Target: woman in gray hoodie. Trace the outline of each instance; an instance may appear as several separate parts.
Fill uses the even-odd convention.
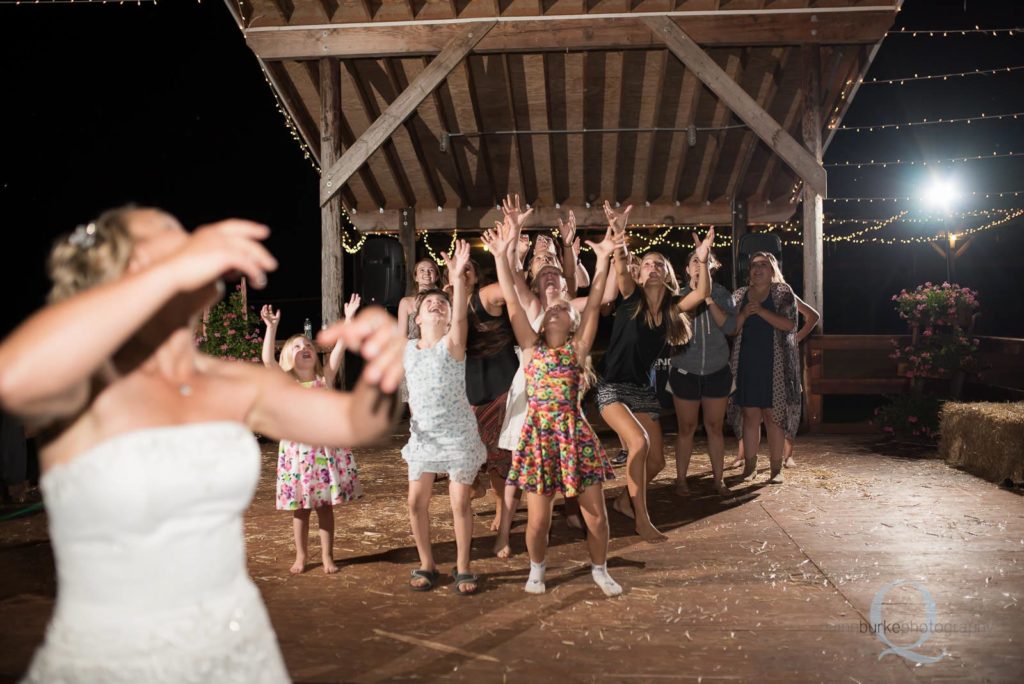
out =
[[[723,427],[732,380],[729,362],[730,349],[726,336],[732,334],[735,328],[735,313],[729,291],[720,284],[712,283],[711,293],[693,313],[691,340],[671,359],[671,370],[668,382],[676,411],[678,430],[675,445],[677,476],[675,490],[678,495],[684,496],[689,494],[686,475],[693,448],[693,440],[701,409],[707,438],[715,491],[723,496],[731,493],[723,483],[724,463],[724,446]],[[684,295],[694,289],[700,265],[695,253],[691,251],[686,266],[687,284],[679,294]],[[711,277],[721,265],[710,253],[708,267]]]

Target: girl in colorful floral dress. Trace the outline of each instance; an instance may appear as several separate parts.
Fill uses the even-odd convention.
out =
[[[304,572],[307,557],[309,526],[312,509],[317,511],[323,570],[328,574],[339,572],[333,558],[334,521],[333,506],[361,496],[355,459],[348,448],[328,446],[315,446],[283,439],[279,444],[276,493],[276,509],[293,511],[293,526],[296,554],[290,573],[297,574]],[[343,344],[339,341],[330,354],[327,367],[323,367],[312,341],[302,335],[293,335],[283,344],[279,364],[274,358],[274,346],[281,313],[266,304],[261,311],[261,317],[267,326],[262,355],[264,364],[269,367],[277,367],[293,376],[303,387],[320,389],[333,388],[344,354]],[[360,296],[354,293],[344,307],[345,319],[354,316],[360,305]]]
[[[507,482],[527,492],[528,506],[527,545],[531,567],[525,590],[537,595],[545,591],[545,558],[555,492],[578,498],[588,530],[587,540],[592,564],[592,578],[607,596],[618,596],[623,590],[608,574],[606,563],[609,529],[601,482],[615,477],[601,445],[582,413],[580,401],[584,387],[584,369],[596,333],[601,297],[608,272],[608,260],[616,245],[610,229],[600,244],[588,243],[597,255],[597,263],[585,309],[581,316],[567,300],[555,300],[545,310],[539,332],[535,332],[515,291],[507,254],[517,241],[516,228],[508,221],[484,236],[494,257],[513,326],[526,366],[527,414]]]

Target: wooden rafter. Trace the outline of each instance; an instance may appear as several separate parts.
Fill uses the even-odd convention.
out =
[[[742,197],[741,189],[748,172],[759,142],[757,137],[751,130],[743,131],[743,141],[739,152],[732,165],[733,170],[725,187],[725,192],[732,197]],[[772,111],[775,107],[777,97],[782,76],[781,72],[792,49],[782,48],[775,48],[771,51],[774,62],[774,68],[765,70],[757,97],[758,101],[766,103],[766,111]]]
[[[674,23],[666,18],[643,18],[643,22],[654,32],[664,38],[670,49],[678,57],[720,98],[724,100],[735,114],[741,119],[764,141],[819,194],[824,196],[826,192],[826,173],[821,164],[810,155],[806,149],[783,129],[695,43]]]
[[[720,202],[708,205],[662,204],[634,207],[630,217],[631,224],[671,224],[688,225],[696,223],[727,225],[731,222],[731,205]],[[495,206],[469,209],[416,209],[416,224],[418,229],[431,231],[470,230],[484,230],[502,219],[501,213]],[[531,227],[548,227],[556,225],[559,218],[564,218],[567,209],[574,209],[579,226],[607,226],[607,221],[601,206],[593,204],[589,207],[573,205],[535,207]],[[396,231],[400,226],[402,210],[386,210],[382,212],[359,212],[350,217],[360,231]],[[785,220],[793,213],[790,207],[756,203],[748,206],[752,221],[771,222]]]
[[[383,114],[376,119],[353,146],[349,148],[335,164],[323,172],[321,182],[321,204],[325,202],[345,184],[351,176],[394,131],[401,123],[470,51],[495,23],[491,22],[473,26],[452,40],[420,75],[397,97]]]
[[[894,11],[890,9],[859,11],[867,8],[851,8],[846,12],[811,14],[716,14],[712,15],[659,17],[676,24],[702,46],[874,43],[892,22]],[[252,50],[263,59],[308,59],[323,56],[356,57],[436,54],[452,37],[473,23],[423,22],[408,26],[358,24],[348,28],[345,24],[333,24],[322,28],[284,27],[249,28],[245,39]],[[477,53],[526,51],[530,52],[603,49],[660,48],[663,44],[635,21],[645,13],[621,13],[597,17],[582,15],[560,17],[556,21],[507,16],[476,49]],[[412,19],[411,10],[405,7],[405,19]],[[388,3],[387,8],[404,5]]]

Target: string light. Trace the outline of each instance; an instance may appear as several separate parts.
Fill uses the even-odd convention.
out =
[[[835,168],[840,167],[853,167],[857,168],[866,167],[881,167],[906,165],[915,166],[923,166],[962,163],[986,159],[1005,158],[1024,156],[1024,153],[1009,152],[1005,153],[994,152],[988,155],[980,155],[965,157],[933,160],[929,161],[913,160],[899,160],[877,161],[873,160],[860,162],[849,161],[823,164],[823,166]]]
[[[1009,36],[1013,36],[1023,31],[1024,29],[1018,28],[1008,28],[982,29],[977,25],[972,29],[907,29],[907,28],[891,30],[886,33],[886,36],[904,36],[909,35],[912,37],[924,36],[931,37],[949,37],[964,36],[972,34],[988,34],[994,36],[1005,34]]]
[[[861,79],[860,83],[864,85],[892,85],[897,84],[902,85],[908,82],[934,80],[947,80],[951,78],[959,78],[980,75],[990,75],[1006,73],[1024,69],[1024,66],[1016,66],[1012,67],[1003,67],[991,69],[979,69],[963,72],[928,75],[921,76],[917,74],[907,77],[887,79]]]
[[[298,128],[287,109],[283,106],[276,89],[273,85],[262,61],[259,61],[264,78],[274,97],[277,110],[284,118],[288,129],[294,140],[299,144],[304,156],[310,163],[318,175],[321,175],[321,170],[314,157],[309,147],[298,130]]]
[[[117,4],[122,5],[135,3],[138,7],[144,3],[156,5],[158,0],[0,0],[0,5],[31,5],[35,6],[58,5],[63,5],[112,4]]]
[[[899,202],[902,201],[921,200],[919,197],[903,196],[889,197],[826,197],[822,199],[825,201],[849,203]],[[988,192],[975,191],[968,193],[964,193],[965,196],[990,199],[990,198],[1017,197],[1024,196],[1024,190],[1020,191]]]
[[[946,119],[942,118],[932,120],[926,119],[919,121],[891,124],[881,124],[858,126],[837,126],[834,120],[830,124],[831,129],[837,131],[864,132],[871,132],[878,130],[894,129],[898,130],[902,127],[941,125],[960,123],[971,123],[975,121],[990,120],[997,120],[1009,118],[1015,119],[1024,114],[1024,112],[1009,113],[992,115],[983,113],[977,116]]]
[[[420,232],[420,238],[424,245],[431,259],[439,266],[443,266],[445,262],[434,251],[427,238],[429,232],[424,230]],[[458,230],[457,228],[453,230],[451,240],[448,248],[446,252],[449,257],[454,253],[455,248],[458,237]]]

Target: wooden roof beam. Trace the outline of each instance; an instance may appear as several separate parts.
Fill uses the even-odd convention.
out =
[[[470,52],[496,23],[492,21],[479,24],[471,24],[449,42],[437,57],[426,67],[342,156],[336,163],[322,172],[320,198],[322,206],[341,189],[349,179],[420,104]]]
[[[674,54],[752,130],[770,147],[818,194],[825,197],[827,185],[825,169],[817,159],[785,130],[749,95],[715,63],[713,59],[682,31],[676,23],[665,17],[648,17],[641,19],[656,35],[660,35]]]
[[[532,16],[481,20],[480,24],[497,25],[474,49],[476,53],[499,52],[536,52],[599,49],[662,48],[662,42],[639,23],[638,19],[659,19],[676,24],[697,43],[706,46],[738,46],[820,44],[875,44],[893,23],[896,7],[874,6],[870,7],[816,8],[811,11],[781,10],[765,16],[750,12],[701,13],[691,12]],[[261,58],[269,60],[402,56],[437,54],[447,42],[478,22],[457,19],[405,22],[366,22],[355,24],[327,24],[319,26],[282,26],[249,28],[245,30],[247,44]]]
[[[697,224],[729,225],[732,220],[732,207],[726,202],[706,204],[662,204],[647,206],[635,206],[630,215],[631,225],[648,224],[692,225]],[[427,209],[416,209],[416,226],[418,230],[450,231],[454,228],[461,230],[483,230],[489,228],[502,219],[501,211],[494,206],[485,208]],[[592,204],[590,208],[564,205],[560,207],[535,207],[529,228],[556,226],[559,218],[564,218],[569,208],[573,209],[579,227],[602,227],[608,224],[601,205]],[[401,209],[352,213],[349,218],[360,231],[397,231],[401,224]],[[794,208],[785,203],[749,203],[748,210],[751,222],[779,222],[791,218]]]

